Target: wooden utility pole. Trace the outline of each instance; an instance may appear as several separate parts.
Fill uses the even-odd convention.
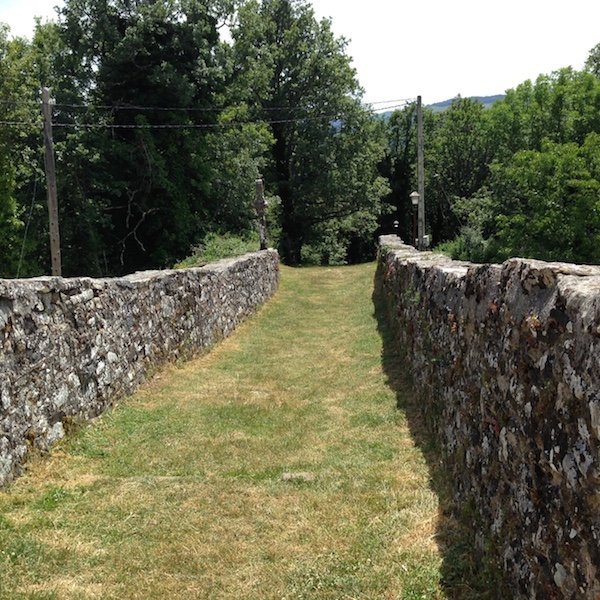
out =
[[[50,89],[45,87],[42,90],[42,109],[44,121],[45,165],[47,184],[47,193],[49,217],[50,246],[51,254],[52,276],[61,276],[62,272],[61,265],[60,237],[59,228],[56,174],[52,127],[52,107],[53,101],[50,97]]]
[[[424,139],[423,122],[422,99],[420,95],[417,98],[417,164],[418,186],[419,199],[418,206],[418,250],[424,250],[425,222],[425,197],[424,190],[425,186],[424,167]]]
[[[262,179],[256,179],[256,189],[255,208],[257,215],[260,240],[260,250],[264,250],[267,249],[267,239],[266,212],[266,205],[267,205],[264,193],[264,184]]]

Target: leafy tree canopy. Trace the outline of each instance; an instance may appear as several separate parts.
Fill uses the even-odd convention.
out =
[[[105,275],[171,265],[209,233],[245,233],[252,229],[254,179],[263,174],[271,194],[281,201],[269,210],[286,260],[297,263],[307,254],[328,263],[363,259],[373,251],[373,235],[386,186],[375,170],[384,146],[382,127],[361,104],[361,91],[343,39],[334,37],[329,20],[317,21],[308,3],[298,0],[66,0],[55,23],[38,25],[33,41],[8,40],[5,29],[0,34],[0,95],[8,107],[6,118],[22,124],[0,133],[0,224],[4,275],[41,273],[48,270],[47,224],[39,115],[39,87],[50,86],[57,101],[54,112],[63,266],[65,274]],[[220,30],[226,22],[231,26],[232,43],[221,40]]]
[[[586,72],[568,68],[522,83],[487,110],[478,102],[457,98],[446,112],[426,115],[426,187],[427,221],[435,241],[457,258],[481,261],[498,261],[517,255],[543,259],[599,263],[598,240],[600,205],[600,173],[598,169],[598,138],[600,134],[600,79],[593,74],[593,51]],[[392,117],[388,130],[390,145],[382,169],[396,187],[397,174],[402,174],[401,192],[405,197],[416,187],[414,147],[415,122],[410,107]],[[404,232],[409,229],[413,211],[406,201],[400,214]]]
[[[317,21],[309,4],[301,0],[249,0],[241,6],[233,32],[234,88],[255,115],[270,122],[274,140],[271,167],[266,174],[268,184],[281,201],[282,249],[285,259],[294,265],[301,261],[303,245],[325,244],[331,231],[345,231],[338,240],[348,239],[350,229],[363,240],[372,236],[380,209],[380,198],[385,191],[385,184],[376,171],[376,164],[383,151],[383,139],[377,124],[361,103],[362,94],[343,39],[334,37],[329,20]],[[362,213],[372,215],[369,226],[360,232],[347,226],[348,220]]]
[[[593,74],[598,77],[600,77],[600,43],[591,50],[585,64],[586,69]]]

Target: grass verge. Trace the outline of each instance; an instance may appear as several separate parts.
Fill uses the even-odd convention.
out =
[[[265,308],[209,354],[197,360],[167,368],[135,395],[61,444],[50,457],[32,464],[26,474],[0,496],[0,598],[31,599],[129,598],[360,599],[434,599],[447,597],[439,578],[443,558],[437,544],[438,500],[430,485],[428,463],[412,437],[405,413],[397,408],[397,391],[390,388],[381,361],[382,346],[371,302],[374,265],[337,268],[282,269],[281,291]]]

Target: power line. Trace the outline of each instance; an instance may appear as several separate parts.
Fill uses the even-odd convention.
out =
[[[274,119],[243,121],[233,121],[226,123],[200,123],[178,124],[123,124],[101,123],[63,123],[57,122],[53,123],[53,127],[69,129],[143,129],[147,130],[160,129],[170,129],[174,130],[181,129],[223,129],[230,128],[242,125],[253,125],[268,124],[266,125],[301,123],[309,121],[318,121],[322,120],[329,121],[344,120],[343,114],[335,115],[320,115],[308,116],[284,119]],[[27,121],[16,121],[0,120],[0,125],[5,126],[26,127],[39,128],[44,124],[38,121],[25,122]],[[407,105],[403,103],[379,108],[374,111],[389,111],[401,108]]]
[[[232,107],[175,107],[153,106],[125,105],[103,105],[55,103],[54,106],[60,108],[70,108],[77,109],[98,110],[121,111],[164,111],[175,112],[179,111],[184,112],[218,112]]]
[[[375,105],[386,104],[405,104],[413,102],[416,102],[416,98],[412,97],[414,98],[405,98],[399,99],[385,100],[365,103],[368,105],[372,105],[371,106]]]
[[[192,107],[176,107],[154,106],[130,105],[104,105],[82,104],[73,104],[57,103],[53,106],[60,108],[66,108],[96,110],[121,111],[151,111],[182,112],[209,112],[207,113],[218,112],[238,108],[234,106]],[[258,108],[264,111],[281,111],[285,110],[292,111],[308,110],[304,107],[275,106],[271,107],[247,107],[250,108]]]
[[[0,125],[7,126],[31,127],[36,127],[38,128],[43,126],[42,122],[33,122],[11,121],[0,121]]]
[[[244,125],[277,124],[285,124],[324,120],[329,121],[333,121],[340,118],[339,116],[330,116],[323,115],[319,116],[290,119],[266,120],[248,121],[234,121],[227,123],[176,124],[112,124],[108,123],[104,124],[98,123],[53,123],[53,127],[67,128],[102,129],[203,129],[216,129],[229,128]]]
[[[66,108],[96,110],[123,111],[155,111],[178,112],[218,112],[238,108],[234,106],[192,107],[184,107],[178,106],[174,107],[158,106],[132,105],[105,105],[83,104],[55,103],[54,106],[58,108]],[[247,107],[254,108],[267,112],[272,111],[303,111],[310,110],[309,108],[300,106],[269,106],[265,107]],[[416,98],[404,98],[400,99],[383,100],[366,103],[363,105],[370,107],[379,105],[390,104],[399,105],[414,102]],[[0,100],[0,104],[22,107],[39,108],[40,104],[36,102],[26,102],[15,100]]]
[[[373,109],[374,114],[378,114],[378,115],[384,112],[392,111],[404,108],[408,105],[406,104],[402,104],[398,105],[385,106],[375,109]]]
[[[321,115],[317,116],[288,119],[262,120],[248,121],[234,121],[227,123],[173,124],[122,124],[100,123],[53,123],[53,127],[75,129],[79,128],[88,129],[218,129],[229,128],[244,125],[281,124],[300,123],[310,121],[318,121],[322,120],[329,121],[341,120],[343,117],[339,115]],[[0,121],[0,125],[13,126],[42,127],[42,122]]]
[[[122,124],[100,123],[59,123],[53,122],[53,128],[68,128],[75,129],[79,128],[90,129],[185,129],[213,129],[234,127],[239,125],[260,124],[275,124],[299,122],[324,119],[335,120],[337,117],[331,117],[322,116],[318,117],[309,117],[293,119],[288,119],[260,121],[238,121],[225,123],[179,124]],[[0,126],[31,127],[43,127],[43,122],[5,121],[0,120]]]
[[[173,107],[155,106],[133,105],[104,105],[56,103],[55,107],[72,108],[124,111],[132,110],[141,111],[169,111],[174,112],[178,111],[187,112],[217,112],[235,108],[237,106],[205,107]],[[248,107],[251,108],[256,108],[263,111],[301,111],[310,110],[305,107],[299,106],[268,106],[266,107]],[[366,103],[366,106],[389,104],[403,104],[416,101],[416,98],[405,98],[401,99],[384,100]]]

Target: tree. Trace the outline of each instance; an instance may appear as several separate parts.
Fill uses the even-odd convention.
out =
[[[596,136],[600,128],[600,80],[592,74],[567,68],[548,75],[540,75],[535,82],[527,81],[506,93],[506,97],[478,118],[471,115],[467,121],[478,126],[470,131],[458,118],[455,122],[456,127],[445,130],[443,120],[434,135],[433,163],[451,166],[445,173],[435,170],[441,186],[450,191],[443,222],[447,225],[455,216],[459,235],[445,247],[456,257],[477,260],[502,260],[515,255],[553,260],[598,262],[598,202],[599,198]],[[469,157],[481,157],[463,170],[458,159],[469,165]],[[440,152],[440,148],[454,148],[454,153]]]
[[[60,12],[59,27],[61,40],[70,51],[57,57],[56,65],[72,79],[58,88],[70,90],[70,98],[61,93],[60,124],[67,128],[56,144],[64,143],[63,160],[71,162],[68,175],[62,177],[72,197],[79,199],[81,223],[79,237],[98,242],[96,250],[83,256],[73,270],[81,273],[95,265],[109,274],[168,265],[185,256],[192,245],[212,231],[243,231],[251,228],[253,182],[259,174],[270,139],[265,127],[242,123],[249,115],[227,107],[232,98],[225,85],[230,58],[219,37],[218,29],[232,7],[221,0],[147,0],[143,1],[115,0],[68,0]],[[67,230],[67,239],[79,246],[77,230]],[[90,122],[99,128],[87,128]]]
[[[0,248],[0,276],[14,276],[17,269],[18,255],[18,236],[23,224],[18,218],[18,209],[15,197],[16,177],[16,167],[12,158],[11,147],[15,131],[3,126],[0,130],[0,239],[4,240]],[[0,25],[0,99],[3,117],[7,120],[14,114],[11,103],[14,98],[10,83],[10,74],[11,66],[9,56],[11,52],[11,45],[7,40],[8,28]]]
[[[410,200],[410,194],[416,187],[415,172],[416,158],[416,104],[412,103],[400,110],[394,111],[386,123],[386,135],[388,142],[385,154],[379,165],[380,174],[387,179],[390,187],[390,192],[384,199],[385,203],[391,207],[392,211],[387,219],[382,222],[382,231],[391,231],[392,221],[397,220],[399,224],[399,233],[402,239],[411,241],[413,237],[412,208]]]
[[[546,142],[540,151],[521,151],[505,164],[494,166],[493,185],[493,194],[497,207],[497,230],[494,236],[497,249],[496,258],[503,259],[513,256],[521,256],[550,260],[595,263],[600,262],[600,183],[598,167],[600,163],[600,136],[591,133],[582,148],[573,143],[561,144]]]
[[[247,0],[240,8],[236,24],[232,30],[234,63],[233,88],[255,115],[270,123],[273,137],[272,166],[266,175],[268,183],[281,200],[282,252],[287,263],[301,263],[303,246],[320,244],[333,230],[349,232],[348,220],[365,212],[376,217],[381,210],[380,197],[384,191],[384,183],[377,175],[375,167],[384,147],[372,116],[361,106],[361,92],[350,59],[345,53],[346,41],[333,36],[329,20],[317,21],[310,6],[302,0]],[[366,230],[360,233],[361,238],[368,237],[377,225],[373,218]]]
[[[21,38],[8,39],[8,28],[0,26],[0,107],[2,118],[12,124],[0,128],[0,275],[8,277],[42,274],[49,259],[47,228],[47,212],[43,181],[43,155],[41,151],[42,137],[39,101],[40,75],[48,66],[45,40],[52,36],[50,32],[52,26],[39,26],[33,43]]]
[[[600,80],[589,73],[576,71],[567,67],[549,75],[540,75],[534,83],[527,81],[508,91],[504,100],[496,103],[490,111],[491,125],[491,132],[496,148],[496,157],[503,161],[521,150],[540,150],[545,140],[561,143],[574,142],[581,145],[588,134],[600,129]]]
[[[215,18],[206,2],[129,2],[122,0],[105,0],[99,3],[88,0],[69,0],[61,11],[59,24],[62,38],[71,51],[78,90],[84,103],[113,107],[112,112],[100,111],[62,115],[65,123],[95,122],[106,127],[84,134],[86,148],[93,148],[96,155],[84,159],[94,176],[84,178],[80,187],[82,199],[101,209],[105,220],[101,235],[108,264],[126,271],[171,264],[185,253],[202,234],[206,217],[202,184],[207,169],[200,161],[200,149],[205,145],[204,134],[198,130],[177,128],[197,124],[201,118],[185,111],[187,107],[201,108],[213,106],[221,70],[214,58],[214,50],[219,41]],[[169,107],[170,111],[137,109],[136,107]],[[172,128],[152,129],[155,125],[166,125]]]
[[[597,44],[589,53],[588,57],[586,61],[585,66],[586,70],[591,73],[597,77],[600,77],[600,44]]]
[[[457,98],[448,109],[437,117],[437,125],[429,142],[426,173],[426,192],[428,211],[428,217],[434,240],[439,242],[454,238],[461,224],[454,209],[454,205],[458,199],[471,197],[486,183],[489,173],[489,167],[493,154],[493,146],[490,134],[488,116],[486,110],[480,102],[466,98]]]

